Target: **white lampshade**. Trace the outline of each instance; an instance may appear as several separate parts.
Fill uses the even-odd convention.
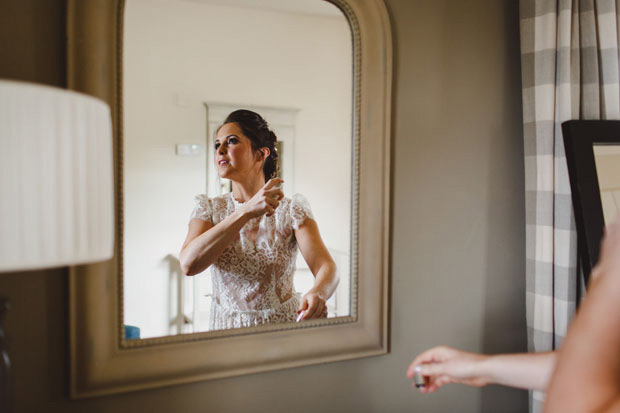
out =
[[[98,261],[112,258],[114,238],[112,126],[109,106],[105,102],[90,96],[62,89],[21,82],[0,80],[0,271],[18,271],[54,267]]]

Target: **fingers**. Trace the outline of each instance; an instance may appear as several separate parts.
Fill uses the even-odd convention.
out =
[[[277,196],[267,196],[264,198],[267,203],[277,208],[277,205],[278,207],[280,201]]]
[[[428,357],[424,356],[429,351],[422,353],[415,358],[410,364],[407,370],[406,374],[408,378],[413,378],[414,374],[414,370],[416,366],[421,364],[430,362]]]
[[[297,312],[298,316],[296,320],[298,322],[302,321],[304,317],[305,313],[305,309],[306,311],[308,307],[308,302],[306,298],[307,297],[302,297],[302,299],[298,308]]]
[[[265,214],[268,216],[272,216],[279,205],[279,203],[284,197],[283,190],[278,186],[285,181],[279,178],[272,178],[264,186],[262,190],[257,193],[252,197],[251,202],[248,202],[248,207],[251,211],[252,217],[257,217]]]
[[[450,378],[447,376],[441,376],[430,379],[428,384],[424,390],[423,393],[432,393],[436,391],[440,388],[447,384],[452,382]]]
[[[444,363],[429,363],[420,365],[419,373],[423,376],[436,376],[445,375],[445,367]]]
[[[448,376],[440,376],[436,378],[436,379],[432,381],[431,388],[430,387],[431,392],[435,391],[440,388],[447,384],[452,382],[452,379]]]
[[[475,353],[471,353],[445,346],[441,346],[431,349],[419,355],[411,364],[407,372],[408,378],[414,378],[414,374],[416,373],[423,377],[426,383],[426,389],[423,393],[431,393],[448,383],[462,383],[471,386],[483,386],[489,383],[489,379],[480,374],[480,363],[484,361],[488,357]]]
[[[304,319],[320,318],[321,315],[325,307],[325,302],[316,296],[315,296],[311,299],[309,307],[305,314]]]
[[[422,393],[432,393],[436,391],[440,388],[449,383],[453,382],[452,378],[446,375],[440,375],[438,376],[425,376],[425,383],[424,387],[417,387],[416,383],[412,383],[411,386]]]
[[[284,196],[282,189],[279,187],[275,187],[268,189],[264,190],[264,195],[269,198],[274,198],[278,200],[281,200]]]
[[[263,192],[264,200],[265,204],[265,212],[267,216],[271,216],[279,206],[279,202],[284,196],[282,190],[278,187],[270,189]]]
[[[273,178],[269,180],[268,180],[264,186],[263,189],[268,190],[266,189],[270,189],[275,186],[278,186],[284,182],[281,178]]]
[[[309,319],[313,318],[313,314],[315,313],[317,305],[317,297],[312,295],[307,298],[307,308],[304,313],[302,320]]]
[[[275,211],[278,207],[280,202],[276,199],[272,198],[265,198],[265,212],[267,216],[269,216],[273,215]]]
[[[426,364],[431,363],[435,363],[443,361],[449,356],[451,349],[445,346],[437,346],[425,351],[414,358],[407,371],[407,377],[412,378],[414,374],[414,367],[418,365]]]
[[[311,294],[303,297],[302,299],[302,303],[300,307],[300,311],[304,311],[303,315],[301,319],[302,320],[325,317],[326,315],[326,308],[325,301],[318,296],[319,295]]]
[[[414,360],[410,365],[407,371],[407,378],[413,379],[416,372],[414,368],[419,367],[419,369],[417,372],[423,376],[430,376],[437,375],[443,373],[442,363],[425,361],[427,362],[417,362]]]
[[[297,312],[300,313],[301,311],[305,311],[308,307],[308,302],[306,298],[307,297],[303,297],[300,303],[300,305]]]

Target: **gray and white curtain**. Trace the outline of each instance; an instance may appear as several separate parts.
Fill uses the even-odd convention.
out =
[[[620,0],[520,0],[521,54],[524,131],[526,214],[526,301],[529,352],[548,351],[559,347],[575,312],[577,287],[577,241],[561,127],[561,123],[570,119],[620,119],[619,65],[620,19]],[[542,411],[543,394],[533,392],[529,411]]]

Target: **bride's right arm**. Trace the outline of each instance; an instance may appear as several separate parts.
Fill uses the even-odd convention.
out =
[[[195,275],[200,273],[210,266],[230,243],[234,241],[238,236],[240,231],[250,218],[247,213],[245,213],[241,210],[237,210],[228,216],[216,225],[198,218],[191,219],[189,225],[187,236],[180,253],[180,263],[182,271],[186,275]]]
[[[282,190],[277,186],[285,181],[278,178],[273,178],[268,181],[256,194],[241,207],[215,225],[210,221],[211,217],[209,202],[204,202],[204,197],[198,197],[200,202],[197,208],[198,214],[193,216],[203,217],[206,219],[194,218],[190,220],[187,236],[180,253],[180,264],[184,275],[195,275],[202,272],[212,264],[228,245],[237,238],[241,229],[250,219],[267,214],[273,214],[283,196]]]

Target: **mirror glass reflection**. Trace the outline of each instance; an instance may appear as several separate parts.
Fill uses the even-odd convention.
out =
[[[605,225],[609,225],[617,218],[620,213],[620,145],[596,144],[593,147],[602,205]]]
[[[123,309],[127,338],[146,338],[209,331],[209,322],[215,297],[210,268],[192,278],[182,274],[178,254],[185,239],[196,195],[216,197],[232,191],[230,180],[221,179],[214,163],[216,132],[228,115],[236,109],[248,109],[261,114],[276,135],[283,194],[290,199],[300,193],[308,202],[324,243],[337,267],[338,287],[327,303],[327,317],[350,316],[350,291],[352,155],[352,42],[349,24],[339,8],[322,0],[126,0],[123,36],[123,235],[122,243]],[[301,254],[297,254],[294,270],[294,289],[302,295],[312,288],[315,278]]]

